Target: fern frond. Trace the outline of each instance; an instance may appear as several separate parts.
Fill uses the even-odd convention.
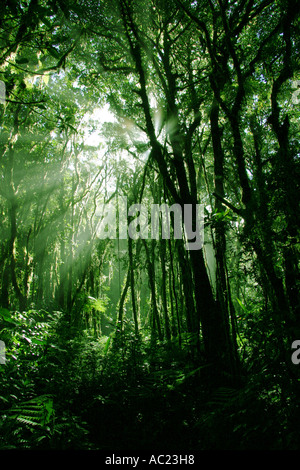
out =
[[[16,416],[16,420],[23,424],[31,426],[38,426],[39,424],[39,423],[30,419],[31,418],[23,415],[18,415],[20,416]]]
[[[241,390],[233,389],[235,388],[225,387],[220,387],[213,392],[211,397],[208,403],[210,406],[223,408],[229,406],[230,406],[235,403],[240,398]]]
[[[30,426],[38,426],[43,427],[49,423],[52,418],[54,414],[53,401],[50,395],[42,395],[28,401],[21,403],[14,407],[9,410],[9,417],[23,424]]]

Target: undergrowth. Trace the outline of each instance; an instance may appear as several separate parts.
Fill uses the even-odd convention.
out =
[[[131,324],[127,324],[123,335],[94,337],[87,331],[75,332],[66,327],[63,316],[60,312],[48,313],[43,311],[9,312],[1,309],[1,338],[6,344],[6,363],[0,366],[0,449],[46,449],[155,450],[256,449],[295,449],[299,447],[299,419],[298,390],[283,371],[258,361],[251,373],[244,369],[242,383],[237,387],[223,380],[216,380],[213,367],[202,359],[191,354],[191,338],[185,337],[180,349],[177,342],[161,342],[143,332],[137,338]]]

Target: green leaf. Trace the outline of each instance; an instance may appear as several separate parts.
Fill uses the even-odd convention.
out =
[[[47,339],[45,340],[46,339],[32,338],[31,341],[33,344],[40,345],[42,346],[47,344]]]
[[[238,299],[236,299],[241,308],[245,311],[247,311],[246,307],[245,306],[240,300],[241,299],[236,298]]]
[[[111,343],[111,336],[109,336],[105,344],[104,351],[105,354],[107,354],[109,347]]]
[[[0,315],[4,320],[9,321],[11,320],[11,314],[9,310],[4,308],[0,308]]]
[[[12,314],[8,309],[0,307],[0,318],[1,316],[3,320],[9,323],[16,325],[20,325],[21,323],[17,320],[14,318],[12,318]]]

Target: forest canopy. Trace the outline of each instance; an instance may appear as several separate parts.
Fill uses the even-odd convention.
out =
[[[87,0],[2,0],[0,7],[0,336],[0,449],[17,448],[156,449],[163,445],[176,450],[180,445],[192,451],[208,449],[299,448],[299,353],[300,340],[299,263],[299,232],[300,4],[298,0]]]

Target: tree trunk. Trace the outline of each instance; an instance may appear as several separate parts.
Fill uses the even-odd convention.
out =
[[[170,340],[171,336],[170,328],[170,324],[168,312],[167,297],[167,282],[166,259],[166,240],[161,240],[159,246],[160,250],[161,272],[161,287],[162,303],[164,315],[164,326],[165,336],[168,341]]]
[[[138,319],[136,301],[135,285],[134,268],[133,254],[132,245],[132,240],[130,236],[128,239],[128,252],[129,260],[130,280],[131,298],[133,317],[135,328],[135,334],[137,337],[139,332]]]

